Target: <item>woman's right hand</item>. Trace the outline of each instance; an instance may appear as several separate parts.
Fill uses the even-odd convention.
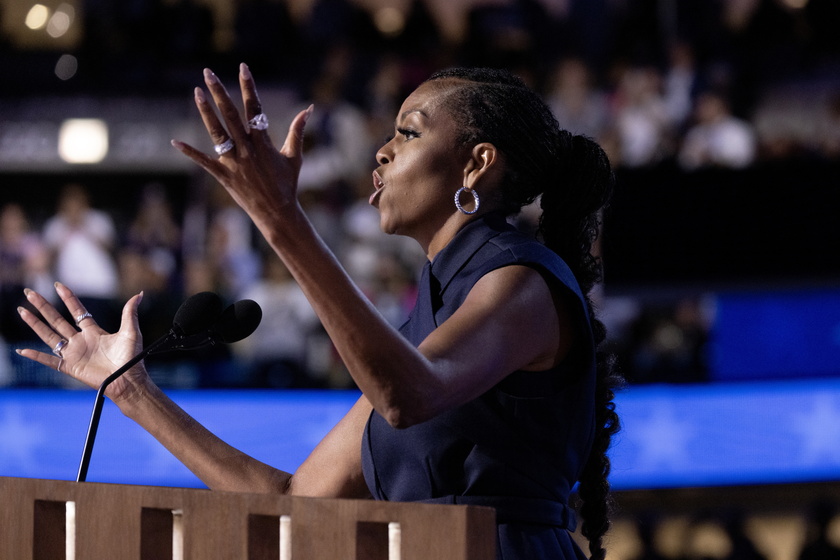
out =
[[[142,336],[139,329],[138,309],[143,293],[131,297],[123,308],[120,329],[115,333],[108,333],[100,327],[71,290],[60,283],[56,283],[56,291],[72,317],[77,319],[78,328],[66,320],[43,296],[32,290],[25,290],[27,299],[41,315],[40,317],[21,306],[18,310],[22,318],[38,336],[54,352],[45,352],[32,349],[21,349],[17,351],[20,355],[66,374],[97,390],[104,380],[136,355],[142,350]],[[117,403],[127,400],[149,379],[142,362],[133,367],[107,387],[106,395]]]
[[[283,145],[277,150],[267,130],[267,122],[253,77],[244,62],[240,67],[239,80],[244,109],[244,116],[236,107],[225,87],[216,75],[207,68],[204,72],[205,83],[212,97],[212,104],[201,88],[195,88],[194,99],[204,124],[213,143],[219,146],[231,141],[233,147],[219,156],[212,157],[185,143],[173,140],[173,145],[214,177],[229,193],[239,206],[246,211],[258,227],[276,227],[284,222],[276,218],[283,214],[283,209],[295,205],[297,198],[297,183],[302,161],[304,126],[313,110],[312,106],[298,113],[290,125]],[[259,117],[266,119],[262,126],[251,126],[250,121]],[[219,114],[214,110],[213,105],[218,108]]]

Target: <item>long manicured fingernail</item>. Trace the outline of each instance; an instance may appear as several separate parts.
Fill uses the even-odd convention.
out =
[[[17,308],[17,312],[20,314],[22,314],[25,310],[25,308],[21,306],[18,306]]]
[[[209,68],[205,68],[203,72],[205,80],[208,82],[212,82],[214,83],[218,82],[218,79],[216,75]]]
[[[206,99],[203,90],[200,88],[196,87],[194,90],[194,96],[197,102],[201,103],[205,103]]]
[[[240,73],[244,80],[252,80],[252,75],[249,68],[247,64],[243,62],[243,63],[240,64]]]
[[[24,290],[23,291],[26,297],[29,297],[33,292],[32,290],[28,288],[24,288]]]
[[[305,124],[311,116],[314,111],[314,104],[311,104],[306,110],[303,117],[304,123]]]

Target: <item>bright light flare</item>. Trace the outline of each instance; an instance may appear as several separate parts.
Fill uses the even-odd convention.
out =
[[[66,163],[81,164],[89,164],[101,162],[106,156],[108,152],[108,129],[106,123],[99,119],[68,119],[62,123],[59,132],[59,138],[58,147],[59,155]]]
[[[29,29],[36,30],[42,29],[43,27],[47,25],[50,15],[49,9],[44,4],[34,4],[27,13],[25,20],[25,24]]]
[[[73,7],[66,3],[62,3],[56,10],[54,14],[50,17],[46,27],[46,31],[51,37],[56,38],[60,37],[67,33],[71,26],[75,15],[75,11]]]

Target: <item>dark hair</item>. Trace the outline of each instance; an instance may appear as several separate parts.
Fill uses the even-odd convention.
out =
[[[516,76],[504,70],[488,69],[455,68],[434,73],[428,81],[450,79],[457,80],[455,87],[447,87],[446,103],[462,130],[459,141],[468,144],[491,142],[505,157],[505,171],[499,203],[506,215],[513,215],[540,197],[541,215],[538,232],[544,244],[557,253],[571,268],[587,300],[596,348],[606,339],[606,328],[595,316],[590,291],[601,278],[601,261],[591,253],[601,225],[601,214],[611,195],[614,181],[608,158],[599,145],[587,137],[572,134],[561,128],[542,98]],[[597,353],[596,410],[596,437],[579,482],[580,512],[584,520],[581,531],[588,540],[591,557],[596,560],[604,559],[603,537],[609,528],[611,507],[608,479],[611,464],[606,453],[612,437],[621,427],[613,402],[614,390],[624,382],[615,371],[615,357],[599,349]]]

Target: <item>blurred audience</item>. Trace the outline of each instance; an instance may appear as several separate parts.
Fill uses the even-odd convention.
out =
[[[250,299],[258,303],[262,310],[262,321],[252,335],[234,345],[234,354],[246,369],[244,384],[255,387],[289,388],[317,387],[316,377],[307,373],[309,344],[310,337],[321,327],[318,318],[302,291],[280,259],[272,252],[264,251],[262,258],[262,273],[260,278],[245,289],[239,296],[243,299]]]
[[[602,142],[617,170],[660,167],[674,173],[708,167],[741,168],[795,155],[840,160],[840,92],[836,78],[840,60],[840,44],[821,18],[838,12],[823,0],[811,0],[806,9],[783,8],[774,0],[761,0],[713,5],[701,2],[679,3],[668,16],[649,3],[573,2],[553,7],[529,0],[511,0],[470,10],[456,38],[423,0],[390,10],[364,9],[351,0],[318,0],[305,6],[275,0],[237,0],[225,16],[196,0],[168,0],[115,7],[100,1],[85,7],[86,34],[79,51],[87,57],[83,85],[91,91],[128,89],[134,94],[150,91],[149,69],[160,66],[163,89],[195,80],[195,66],[248,61],[272,100],[273,85],[287,93],[277,106],[316,104],[306,131],[306,161],[300,177],[300,199],[319,231],[375,305],[397,326],[404,320],[415,293],[413,271],[425,258],[412,243],[380,233],[377,212],[368,205],[373,157],[384,136],[392,133],[394,116],[403,98],[437,67],[458,64],[506,65],[543,92],[561,126]],[[85,185],[68,187],[54,216],[27,224],[26,207],[4,207],[0,245],[0,336],[13,341],[21,285],[34,286],[49,296],[54,278],[73,286],[105,326],[115,316],[113,303],[141,290],[147,293],[140,313],[146,336],[156,336],[169,327],[174,310],[187,294],[210,289],[231,300],[258,293],[269,308],[292,296],[294,287],[260,256],[259,241],[248,220],[217,185],[193,184],[186,209],[173,209],[164,184],[148,184],[126,208],[94,209]],[[705,380],[705,343],[710,326],[706,311],[694,297],[634,309],[611,334],[632,382]],[[283,339],[300,351],[288,360],[298,369],[289,377],[267,375],[265,363],[286,359],[260,350],[256,334],[252,359],[238,383],[306,385],[347,383],[336,358],[300,309],[293,313],[311,334],[284,335]],[[160,38],[152,47],[140,40],[158,17]],[[766,29],[778,29],[782,41],[766,51],[773,38],[761,34]],[[4,53],[3,68],[13,68],[14,47]],[[819,64],[797,66],[811,50]],[[534,229],[527,209],[518,225]],[[773,73],[776,54],[784,72]],[[4,84],[1,94],[22,91]],[[244,343],[233,358],[242,361]]]
[[[757,143],[753,127],[747,122],[732,115],[726,95],[718,91],[709,90],[697,95],[694,112],[695,122],[686,132],[679,149],[678,160],[681,166],[688,171],[706,167],[722,167],[736,169],[742,169],[753,163],[756,157]]]
[[[49,252],[53,275],[58,281],[72,287],[87,309],[94,315],[101,326],[107,330],[113,330],[119,327],[119,312],[115,305],[120,294],[119,276],[115,253],[118,241],[117,232],[114,222],[108,211],[95,208],[91,205],[90,194],[84,184],[72,183],[65,186],[59,195],[55,214],[45,222],[43,232],[44,243]]]
[[[596,88],[591,70],[581,58],[569,57],[558,62],[549,78],[549,87],[545,97],[560,126],[576,134],[582,134],[596,140],[603,139],[609,122],[610,115],[606,94]]]
[[[799,560],[840,560],[840,545],[832,540],[830,533],[830,526],[837,517],[837,506],[829,501],[820,500],[812,505],[807,517],[807,526],[805,539],[798,557]]]
[[[613,126],[617,152],[611,155],[618,165],[632,168],[652,166],[666,159],[673,152],[674,128],[662,91],[661,74],[652,66],[631,66],[620,70],[618,85],[613,97]]]

